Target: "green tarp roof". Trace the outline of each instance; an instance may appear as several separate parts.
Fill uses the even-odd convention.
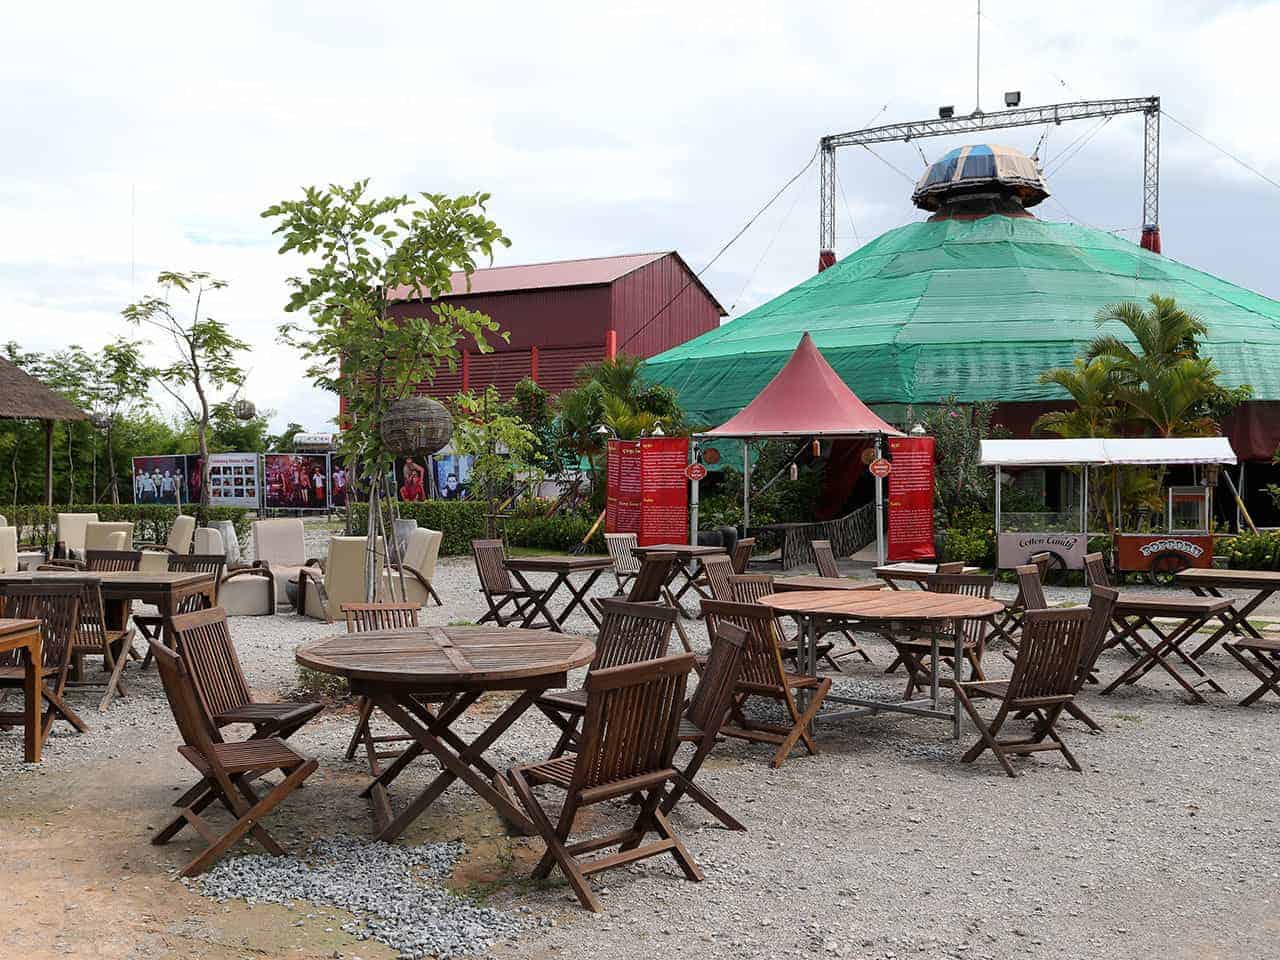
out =
[[[1210,329],[1205,352],[1224,371],[1224,385],[1252,384],[1257,399],[1280,399],[1280,304],[1102,231],[1077,225],[995,215],[976,220],[921,221],[887,232],[823,272],[721,327],[646,361],[647,379],[673,387],[694,419],[717,425],[742,409],[785,363],[807,330],[827,360],[864,402],[874,405],[933,404],[954,393],[960,400],[1034,401],[1064,398],[1059,389],[1038,383],[1042,370],[1069,364],[1099,332],[1093,318],[1100,308],[1125,299],[1144,300],[1152,292],[1175,297],[1181,307],[1204,316]]]

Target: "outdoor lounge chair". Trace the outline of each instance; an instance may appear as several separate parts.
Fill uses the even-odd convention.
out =
[[[270,572],[275,585],[275,602],[279,604],[289,602],[287,584],[299,580],[300,572],[304,567],[319,566],[319,560],[306,558],[305,531],[302,520],[295,518],[277,518],[255,521],[251,527],[254,546],[255,565]]]
[[[743,654],[743,664],[728,722],[721,729],[721,735],[778,745],[770,765],[777,768],[785,761],[799,741],[811,755],[819,751],[809,728],[831,686],[831,679],[790,673],[785,669],[780,645],[781,631],[773,611],[763,605],[707,600],[701,604],[710,631],[718,630],[720,621],[725,620],[747,631],[750,637]],[[781,725],[748,718],[743,708],[751,697],[761,697],[782,703],[789,720]],[[807,706],[802,712],[795,697],[796,691],[804,691],[811,697]]]
[[[1093,611],[1086,607],[1049,610],[1027,610],[1023,622],[1023,636],[1011,678],[1006,681],[971,680],[954,685],[956,695],[978,729],[981,738],[962,756],[962,762],[972,762],[989,748],[1010,778],[1016,778],[1017,774],[1008,757],[1044,751],[1059,751],[1073,770],[1080,772],[1082,768],[1056,731],[1055,725],[1066,704],[1072,700],[1077,668]],[[1001,740],[1000,733],[1007,720],[1019,714],[1028,714],[1033,720],[1033,729],[1026,735]],[[996,699],[1000,705],[995,717],[987,722],[973,704],[976,699]]]
[[[40,620],[42,628],[41,698],[48,705],[40,722],[41,743],[47,740],[54,720],[62,718],[83,734],[89,728],[64,699],[70,664],[72,643],[77,631],[83,583],[79,578],[59,578],[55,580],[36,580],[0,585],[0,609],[7,618]],[[0,654],[0,692],[24,690],[26,670],[15,652]],[[0,712],[0,728],[24,726],[24,713],[20,710]]]
[[[541,599],[541,592],[516,585],[506,565],[505,549],[501,540],[491,539],[472,540],[471,546],[481,589],[489,609],[476,623],[492,621],[501,626],[524,620],[531,606],[535,606]],[[512,609],[507,611],[508,604]]]
[[[190,553],[196,526],[196,518],[189,515],[178,515],[172,524],[165,544],[139,544],[137,548],[143,552],[140,569],[144,572],[164,572],[169,569],[168,560],[171,555],[184,555]]]
[[[101,522],[91,521],[85,525],[84,546],[84,553],[86,560],[89,553],[96,550],[115,551],[131,551],[135,525],[131,522]]]
[[[548,848],[532,873],[535,879],[545,879],[558,864],[585,909],[600,913],[602,906],[587,882],[588,875],[669,852],[688,880],[699,881],[704,876],[660,808],[667,783],[690,792],[692,784],[672,766],[691,656],[684,654],[594,671],[586,679],[585,724],[578,754],[511,768],[507,775],[515,793]],[[637,816],[631,828],[570,844],[569,840],[577,812],[584,807],[635,794],[641,795]],[[549,785],[565,791],[565,800],[554,825],[533,793],[534,786]],[[616,846],[618,851],[588,860],[581,856]],[[657,841],[642,843],[649,832],[657,833]]]
[[[418,628],[420,605],[416,603],[362,603],[343,603],[341,607],[348,633],[396,629]],[[379,751],[378,744],[413,742],[413,738],[405,735],[374,736],[370,728],[370,720],[376,708],[366,696],[360,696],[358,703],[358,719],[344,758],[352,761],[358,747],[364,745],[371,775],[376,778],[381,775],[381,760],[400,756],[401,750]]]
[[[297,589],[297,612],[301,615],[333,622],[341,617],[341,605],[345,603],[362,602],[368,600],[365,581],[368,540],[365,536],[348,537],[330,537],[328,556],[322,571],[310,566],[300,568]],[[377,588],[382,588],[385,559],[385,547],[382,538],[377,538],[375,550],[377,555],[374,583]]]
[[[443,532],[422,528],[412,530],[407,538],[400,564],[389,563],[384,574],[384,596],[402,598],[404,602],[426,607],[432,599],[438,607],[444,605],[433,585],[439,552],[443,539]],[[401,590],[401,571],[403,575],[403,598]]]
[[[98,522],[98,513],[58,513],[56,527],[56,540],[62,543],[66,550],[66,557],[72,559],[83,559],[85,544],[86,525],[90,522]]]
[[[164,845],[190,824],[209,845],[179,872],[188,877],[201,873],[245,835],[251,835],[270,855],[281,856],[286,852],[263,827],[262,820],[318,768],[317,762],[295,751],[280,738],[268,737],[233,743],[221,742],[200,702],[193,680],[182,658],[155,641],[151,645],[168,701],[184,743],[177,750],[202,776],[200,783],[188,792],[178,815],[152,837],[152,844]],[[221,833],[200,814],[217,800],[237,818],[230,828]],[[259,772],[279,769],[285,777],[262,797],[253,789],[252,781]]]
[[[689,702],[679,725],[677,738],[680,744],[691,744],[694,749],[691,759],[682,772],[688,786],[675,785],[663,800],[660,809],[668,814],[685,793],[730,830],[746,830],[745,826],[728,812],[695,782],[697,773],[719,739],[720,731],[729,713],[741,673],[744,650],[749,638],[747,632],[724,620],[720,620],[712,637],[711,653],[702,671],[697,690]]]
[[[628,583],[636,577],[640,569],[640,560],[632,552],[632,548],[638,546],[638,536],[634,533],[605,533],[604,537],[607,549],[612,562],[612,568],[617,587],[615,595],[622,595]]]
[[[0,525],[0,574],[18,573],[18,541],[16,528]]]
[[[611,598],[602,600],[603,620],[593,659],[588,668],[588,678],[593,671],[655,659],[666,655],[673,627],[678,615],[674,608],[647,603],[632,603]],[[586,710],[586,687],[578,690],[553,691],[543,694],[536,699],[535,706],[562,732],[550,756],[554,758],[561,756],[578,741],[578,724]]]

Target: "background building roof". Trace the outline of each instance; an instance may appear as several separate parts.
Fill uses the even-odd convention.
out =
[[[0,419],[86,420],[89,416],[64,397],[7,360],[0,358]]]

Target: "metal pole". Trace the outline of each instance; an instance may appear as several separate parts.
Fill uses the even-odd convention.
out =
[[[1002,489],[1002,467],[996,464],[994,477],[995,481],[994,501],[995,519],[995,532],[997,536],[1001,533]]]
[[[883,481],[878,475],[875,479],[876,526],[877,565],[885,565],[886,559],[884,523]],[[876,459],[880,459],[882,455],[882,437],[877,435],[875,442]]]
[[[748,536],[748,531],[750,519],[750,482],[751,472],[749,439],[743,438],[743,537]]]
[[[691,480],[689,510],[689,544],[697,544],[699,506],[699,480],[695,478]],[[689,444],[689,464],[697,463],[697,452],[698,448],[695,441]]]
[[[1083,485],[1081,515],[1082,530],[1081,531],[1087,538],[1088,532],[1088,495],[1089,467],[1086,463],[1083,467]]]

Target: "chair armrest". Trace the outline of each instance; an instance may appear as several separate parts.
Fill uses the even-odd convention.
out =
[[[151,551],[166,552],[173,555],[178,555],[179,552],[165,544],[151,543],[134,544],[133,549],[138,551],[149,550]]]
[[[402,572],[407,576],[411,577],[417,580],[424,589],[430,587],[430,581],[419,569],[407,564],[401,563],[399,564],[388,564],[387,569],[391,572]]]
[[[255,576],[266,579],[271,579],[271,575],[269,570],[261,567],[253,566],[243,566],[226,572],[222,578],[221,583],[225,583],[233,578],[248,575]]]
[[[312,558],[305,561],[303,565],[304,568],[314,567],[323,571],[325,567],[325,560],[318,558]]]

